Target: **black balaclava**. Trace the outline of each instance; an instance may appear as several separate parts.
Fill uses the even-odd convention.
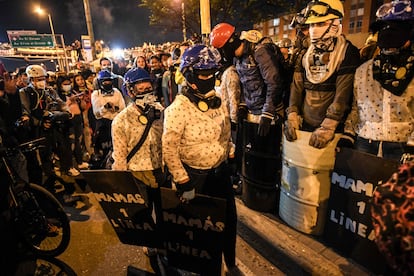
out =
[[[223,47],[219,49],[220,53],[221,54],[222,54],[227,61],[231,61],[233,60],[235,56],[235,52],[240,46],[242,42],[239,38],[238,34],[233,34]]]

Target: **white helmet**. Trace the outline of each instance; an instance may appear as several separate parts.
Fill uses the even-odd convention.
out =
[[[42,66],[38,65],[31,65],[26,68],[26,73],[29,78],[44,77],[48,76],[47,75],[46,71]]]

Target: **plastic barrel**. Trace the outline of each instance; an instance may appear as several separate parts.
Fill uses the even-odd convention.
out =
[[[335,158],[335,148],[340,135],[335,135],[334,140],[330,142],[326,148],[321,149],[317,149],[308,145],[311,134],[311,132],[298,131],[298,140],[291,142],[283,140],[283,149],[282,174],[279,209],[279,215],[286,223],[297,230],[308,234],[321,235],[324,227],[330,190],[330,175],[334,166]]]
[[[258,125],[255,123],[245,122],[243,128],[243,144],[242,167],[242,199],[246,206],[251,209],[263,212],[276,212],[278,207],[279,191],[281,172],[281,125],[272,125],[270,132],[267,137],[258,137],[257,130]]]

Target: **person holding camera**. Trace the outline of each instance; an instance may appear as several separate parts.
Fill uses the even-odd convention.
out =
[[[97,120],[93,139],[95,156],[103,162],[110,156],[112,149],[111,128],[111,124],[116,115],[122,111],[126,105],[122,93],[113,85],[114,79],[111,73],[106,70],[98,72],[98,81],[99,89],[93,91],[91,98],[93,114]],[[102,168],[103,164],[100,165]]]
[[[40,165],[35,153],[29,153],[27,157],[28,163],[29,178],[32,183],[42,183],[48,189],[54,192],[54,186],[56,178],[53,161],[53,153],[55,152],[59,158],[60,168],[61,173],[70,176],[75,176],[79,175],[79,171],[73,168],[72,156],[70,146],[66,141],[65,136],[65,126],[70,119],[71,115],[65,102],[60,98],[55,90],[46,86],[46,78],[47,74],[44,68],[39,65],[31,65],[26,68],[26,72],[29,78],[29,86],[22,88],[19,92],[20,98],[22,105],[22,116],[20,120],[21,124],[26,125],[29,132],[27,136],[28,141],[45,136],[47,141],[44,148],[40,149],[41,170],[39,169]],[[45,182],[42,181],[42,171],[45,176]]]

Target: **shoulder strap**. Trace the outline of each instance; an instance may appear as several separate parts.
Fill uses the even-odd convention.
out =
[[[140,139],[135,146],[128,155],[127,158],[127,163],[129,163],[129,162],[136,153],[140,148],[143,144],[145,140],[149,133],[149,131],[153,121],[151,120],[149,120]]]

